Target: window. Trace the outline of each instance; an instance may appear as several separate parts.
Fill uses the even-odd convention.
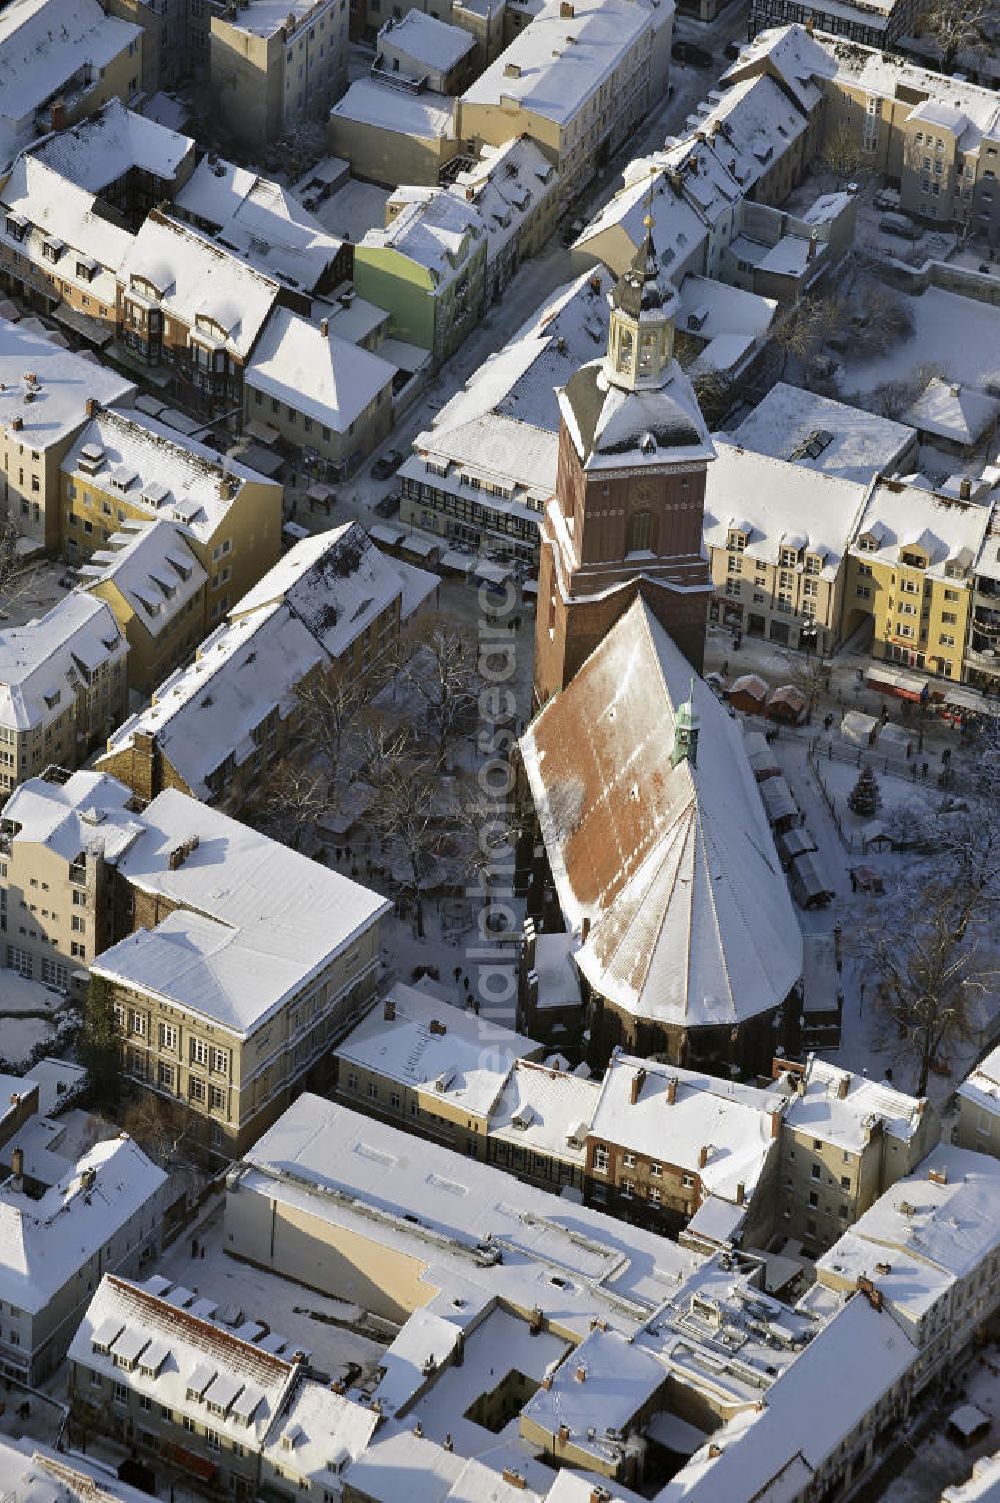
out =
[[[358,1087],[358,1078],[356,1073],[352,1071],[347,1074],[346,1081],[346,1086],[349,1091],[356,1091]]]
[[[821,1176],[821,1166],[815,1164],[811,1166],[811,1178],[814,1180],[819,1180]]]
[[[632,1152],[625,1152],[623,1156],[623,1163],[625,1167],[635,1167],[636,1161],[636,1155]]]
[[[204,1080],[199,1077],[192,1076],[189,1081],[189,1097],[191,1101],[204,1104],[206,1097],[206,1085]]]
[[[978,1111],[977,1116],[976,1132],[982,1136],[990,1136],[991,1132],[992,1117],[989,1113],[982,1111]]]
[[[652,522],[652,513],[647,510],[634,512],[629,516],[626,547],[626,552],[647,551],[651,550]]]
[[[811,1208],[818,1208],[818,1192],[809,1192],[809,1204]]]
[[[683,1188],[689,1189],[694,1187],[694,1178],[692,1174],[688,1173],[684,1173],[681,1177],[681,1183]]]
[[[129,1031],[134,1035],[141,1037],[145,1037],[146,1031],[147,1020],[144,1014],[136,1010],[130,1010],[129,1017]]]
[[[609,1151],[607,1147],[603,1145],[595,1145],[593,1161],[593,1168],[594,1172],[604,1174],[608,1172],[609,1160]]]
[[[113,1397],[116,1404],[123,1405],[127,1405],[128,1399],[128,1389],[126,1384],[116,1380],[113,1386]]]
[[[841,1188],[849,1191],[851,1182],[849,1176],[841,1176],[840,1179]]]
[[[214,1073],[228,1074],[229,1070],[230,1055],[228,1050],[217,1048],[213,1048],[211,1052],[211,1067]]]
[[[369,1099],[377,1099],[378,1092],[377,1087],[377,1081],[369,1079],[366,1084],[366,1092]]]
[[[628,1200],[634,1198],[634,1182],[626,1179],[621,1182],[620,1189],[621,1198]]]
[[[197,1038],[192,1038],[190,1041],[189,1058],[191,1063],[203,1066],[208,1065],[208,1056],[209,1052],[207,1042]]]
[[[173,1051],[177,1048],[178,1033],[175,1025],[162,1022],[159,1026],[159,1045],[161,1049]]]
[[[662,1195],[661,1190],[656,1187],[651,1187],[648,1192],[648,1200],[650,1205],[657,1206],[661,1205]]]
[[[227,1102],[227,1093],[225,1088],[214,1084],[211,1084],[209,1092],[209,1106],[212,1111],[223,1112],[226,1110]]]
[[[651,1162],[649,1168],[649,1173],[651,1178],[662,1178],[662,1164],[655,1162]]]
[[[742,558],[738,555],[730,555],[727,564],[728,573],[737,575],[742,572]]]
[[[86,922],[84,917],[77,915],[72,915],[71,926],[73,931],[79,933],[86,933]]]
[[[157,1075],[158,1084],[161,1088],[169,1090],[173,1089],[174,1070],[173,1065],[165,1061],[159,1061]]]
[[[740,531],[734,530],[729,530],[727,546],[731,551],[742,552],[745,550],[747,538],[746,534]]]

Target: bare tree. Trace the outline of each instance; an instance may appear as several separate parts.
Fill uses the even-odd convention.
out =
[[[192,1115],[185,1103],[179,1100],[169,1104],[153,1092],[143,1091],[139,1097],[125,1109],[123,1127],[154,1163],[165,1169],[170,1166],[192,1126]]]
[[[475,709],[480,683],[477,666],[477,643],[471,633],[458,622],[445,616],[438,616],[416,630],[407,642],[416,648],[401,669],[404,683],[411,688],[421,703],[427,736],[436,754],[438,768],[446,763],[451,748],[464,731]]]
[[[294,850],[300,850],[306,833],[322,815],[330,812],[337,804],[328,779],[302,755],[292,755],[278,762],[258,788],[246,809],[247,820]]]
[[[846,321],[847,335],[853,352],[858,355],[880,353],[912,335],[915,325],[911,304],[897,291],[867,277],[859,283],[857,290],[850,300]]]
[[[817,699],[830,688],[830,666],[821,655],[803,652],[795,654],[782,653],[787,681],[806,698],[805,723],[810,725]]]
[[[696,376],[693,385],[698,403],[709,429],[717,429],[725,419],[733,404],[733,382],[725,373],[714,369],[708,369]]]
[[[375,793],[369,816],[372,829],[381,846],[383,855],[390,864],[395,853],[408,873],[400,886],[402,895],[408,898],[413,908],[416,937],[425,936],[423,896],[442,834],[437,808],[441,769],[432,749],[419,741],[408,726],[392,727],[376,719],[366,730],[363,743],[363,776]]]
[[[992,987],[997,973],[981,955],[982,925],[978,894],[956,884],[951,875],[939,874],[899,896],[894,911],[883,907],[855,932],[855,948],[864,967],[876,984],[876,1007],[885,1031],[885,1041],[913,1060],[917,1073],[916,1094],[925,1095],[931,1070],[958,1045],[971,1039],[976,1031],[975,1004]]]
[[[309,752],[320,755],[325,765],[329,789],[332,796],[340,771],[345,734],[356,719],[365,701],[364,682],[338,662],[327,671],[317,671],[296,684],[295,693],[301,712],[301,733]]]
[[[860,131],[843,122],[834,128],[827,139],[820,157],[820,166],[838,183],[856,182],[871,172],[871,158],[863,150]]]
[[[919,17],[923,30],[932,38],[939,50],[942,71],[950,72],[958,53],[965,49],[974,49],[991,42],[991,30],[999,18],[995,0],[931,0]]]
[[[18,551],[19,533],[13,521],[0,522],[0,618],[36,583],[40,571],[37,565],[24,562]]]
[[[783,365],[789,357],[794,357],[808,367],[816,361],[828,341],[840,329],[843,316],[843,305],[840,299],[830,294],[804,298],[773,328],[773,337],[784,358]]]

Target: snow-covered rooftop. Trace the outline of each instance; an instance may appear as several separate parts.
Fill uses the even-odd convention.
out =
[[[299,27],[307,21],[319,8],[316,0],[249,0],[249,5],[238,8],[235,18],[225,22],[236,30],[244,30],[257,36],[272,37],[281,29],[289,43]],[[332,29],[332,13],[330,23]]]
[[[278,281],[257,271],[194,228],[153,209],[143,223],[120,267],[120,282],[128,292],[136,277],[155,287],[163,314],[193,328],[202,320],[221,330],[225,346],[234,357],[245,361],[281,290]]]
[[[360,1496],[375,1503],[396,1503],[400,1495],[401,1478],[405,1477],[405,1490],[408,1503],[542,1503],[537,1493],[495,1471],[476,1458],[466,1458],[411,1430],[397,1429],[377,1438],[347,1470],[344,1481]]]
[[[41,451],[63,442],[87,420],[86,405],[91,398],[103,403],[130,401],[137,388],[122,376],[16,324],[0,318],[0,426],[10,431],[14,419],[21,419],[21,441],[31,449]],[[33,383],[24,384],[28,372],[36,378]]]
[[[330,270],[342,248],[343,241],[325,231],[317,218],[308,212],[291,191],[269,180],[258,178],[217,232],[217,241],[263,273],[296,290],[313,291]]]
[[[651,10],[624,0],[575,0],[573,16],[562,15],[560,0],[547,0],[529,25],[517,33],[500,56],[479,77],[462,96],[462,105],[500,106],[502,98],[511,98],[527,109],[560,125],[566,125],[610,76],[644,33],[653,31]]]
[[[143,829],[141,818],[130,806],[135,798],[132,791],[110,776],[79,768],[63,783],[38,777],[27,780],[11,794],[4,807],[3,818],[15,846],[20,842],[43,845],[69,862],[75,862],[84,851],[101,851],[105,860],[114,864]]]
[[[539,1387],[525,1406],[522,1415],[551,1436],[558,1433],[562,1425],[568,1426],[574,1448],[592,1454],[596,1465],[616,1464],[622,1450],[618,1436],[633,1426],[668,1382],[669,1369],[656,1355],[624,1338],[620,1332],[593,1330],[553,1373],[550,1386]]]
[[[554,492],[560,415],[555,388],[565,384],[574,370],[606,346],[609,314],[606,296],[613,282],[604,268],[585,274],[558,290],[500,351],[491,356],[435,416],[432,427],[418,435],[404,474],[424,475],[421,454],[455,466],[478,480],[505,481],[539,502]]]
[[[779,381],[774,385],[741,424],[728,436],[734,444],[807,468],[867,485],[875,474],[892,473],[908,458],[917,438],[913,429],[882,416]]]
[[[897,1249],[956,1278],[963,1278],[994,1254],[1000,1240],[1000,1162],[995,1157],[940,1143],[911,1175],[898,1180],[854,1223],[853,1234],[880,1249]]]
[[[449,24],[419,10],[413,9],[405,12],[399,21],[391,18],[383,25],[378,34],[379,47],[390,46],[394,52],[404,53],[419,64],[446,72],[456,66],[476,45],[476,38],[468,30]]]
[[[916,1361],[919,1354],[887,1310],[877,1312],[861,1294],[849,1299],[755,1405],[750,1405],[720,1429],[658,1494],[658,1503],[733,1503],[734,1498],[796,1498],[808,1491],[815,1472],[857,1428]]]
[[[516,1059],[541,1054],[541,1046],[530,1039],[484,1020],[472,1010],[461,1010],[409,986],[397,982],[381,1006],[370,1012],[334,1050],[341,1063],[341,1081],[348,1066],[354,1065],[408,1087],[435,1095],[455,1107],[485,1119],[494,1107]]]
[[[113,584],[132,608],[141,623],[154,638],[163,632],[184,612],[206,582],[208,576],[189,546],[180,527],[164,518],[136,525],[111,535],[106,546],[92,554],[79,570],[82,583],[88,589],[105,582]]]
[[[423,1264],[430,1313],[455,1316],[453,1297],[463,1295],[473,1310],[496,1298],[523,1313],[539,1307],[555,1328],[585,1335],[595,1315],[607,1320],[612,1328],[631,1333],[680,1290],[701,1260],[656,1233],[623,1225],[599,1213],[512,1179],[509,1174],[309,1094],[302,1094],[248,1152],[237,1194],[257,1193],[315,1217],[358,1230],[362,1236]],[[485,1246],[502,1250],[502,1262],[479,1250]]]
[[[114,1232],[147,1206],[150,1212],[149,1229],[161,1218],[163,1207],[156,1199],[168,1178],[126,1134],[98,1143],[82,1156],[71,1172],[34,1200],[10,1178],[0,1188],[0,1296],[7,1304],[34,1313],[40,1312],[82,1267],[104,1247]]]
[[[374,1434],[380,1418],[376,1412],[333,1391],[326,1383],[307,1381],[299,1386],[290,1402],[282,1410],[261,1450],[265,1477],[269,1462],[281,1477],[307,1477],[314,1488],[322,1486],[334,1497],[340,1490],[344,1468],[364,1452]]]
[[[794,24],[762,31],[749,43],[742,46],[740,56],[722,76],[721,83],[725,84],[755,74],[766,65],[784,85],[800,107],[807,112],[814,110],[823,98],[822,80],[834,76],[837,68],[826,46],[802,25]]]
[[[453,194],[475,204],[486,227],[488,242],[488,261],[501,253],[501,248],[518,235],[525,219],[536,211],[540,199],[557,191],[559,182],[558,174],[533,140],[524,135],[497,146],[483,146],[478,162],[472,167],[458,172],[449,190]],[[410,15],[421,14],[411,10]]]
[[[62,461],[62,473],[124,499],[130,508],[148,512],[151,519],[163,518],[182,527],[204,544],[214,537],[246,483],[269,484],[262,475],[153,418],[143,416],[141,422],[128,411],[103,410],[88,423]],[[275,513],[280,488],[274,485]]]
[[[983,391],[935,376],[903,415],[907,423],[919,431],[971,448],[995,428],[1000,417],[1000,400]]]
[[[243,1036],[258,1025],[296,989],[320,971],[338,953],[390,907],[379,895],[173,788],[159,794],[142,814],[142,833],[118,862],[122,877],[136,888],[168,898],[178,908],[154,930],[141,930],[102,953],[98,963],[102,973],[162,994]]]
[[[597,359],[575,371],[558,394],[560,411],[584,469],[594,471],[669,462],[680,464],[711,460],[715,453],[690,381],[676,360],[669,361],[658,387],[627,389],[610,380],[606,359]]]
[[[700,106],[691,122],[694,129],[709,134],[709,147],[746,195],[807,129],[807,117],[776,80],[765,74],[734,82],[715,102],[709,101]]]
[[[231,162],[210,152],[202,160],[174,198],[174,208],[193,219],[202,220],[218,229],[231,218],[253,189],[261,180],[254,171]]]
[[[692,1026],[734,1023],[779,1006],[802,973],[801,935],[738,727],[705,684],[693,678],[694,707],[700,722],[696,767],[686,758],[670,766],[677,710],[693,687],[690,665],[641,599],[619,620],[567,687],[540,712],[520,744],[567,929],[578,930],[589,920],[589,935],[577,953],[577,964],[600,993],[639,1016]]]
[[[125,658],[129,647],[109,606],[91,596],[75,592],[61,599],[43,616],[20,626],[0,630],[0,725],[18,733],[53,722],[65,713],[66,706],[90,675]]]
[[[747,336],[756,339],[762,338],[770,327],[778,308],[776,301],[717,280],[697,275],[687,275],[679,289],[676,322],[678,332],[692,333],[707,341],[726,334]]]
[[[290,1350],[279,1354],[258,1344],[266,1327],[250,1321],[248,1331],[235,1331],[220,1323],[215,1304],[157,1274],[143,1285],[108,1273],[102,1280],[69,1348],[69,1359],[105,1375],[106,1380],[127,1381],[130,1389],[175,1412],[208,1424],[231,1443],[260,1445],[295,1388],[302,1369]]]
[[[911,99],[922,110],[951,129],[961,130],[960,145],[965,152],[979,147],[983,136],[995,137],[1000,119],[1000,107],[995,90],[905,60],[890,51],[871,48],[836,37],[820,35],[816,39],[834,62],[836,80],[861,89],[867,94],[896,100]]]
[[[489,1135],[529,1151],[541,1153],[582,1167],[586,1158],[586,1137],[601,1094],[601,1081],[581,1078],[571,1072],[522,1059],[516,1062],[497,1101],[489,1122]]]
[[[453,136],[455,128],[455,101],[448,96],[428,91],[417,94],[410,94],[367,77],[354,81],[331,111],[331,120],[342,119],[398,132],[411,136],[432,141]]]
[[[78,91],[73,82],[79,74],[82,81],[87,64],[97,77],[113,60],[142,38],[142,27],[107,14],[97,0],[14,0],[0,12],[0,116],[17,126],[61,91],[70,96]]]
[[[367,249],[392,249],[428,271],[435,286],[445,285],[460,273],[473,242],[481,239],[485,233],[484,223],[475,205],[440,188],[412,189],[409,202],[384,227],[369,229],[360,246]]]
[[[809,1058],[805,1073],[797,1077],[799,1089],[795,1091],[796,1077],[783,1078],[780,1088],[784,1094],[792,1096],[784,1117],[789,1128],[856,1154],[862,1150],[869,1140],[874,1122],[879,1121],[886,1134],[906,1144],[918,1130],[928,1105],[926,1099],[913,1097],[887,1084],[837,1067],[817,1055]]]
[[[981,548],[990,525],[991,507],[947,499],[918,485],[883,480],[876,485],[855,525],[850,550],[855,556],[873,557],[884,563],[897,565],[908,544],[918,548],[928,557],[927,575],[937,579],[950,578],[961,584],[966,578]]]
[[[866,496],[865,485],[826,473],[821,473],[714,438],[716,457],[707,474],[703,536],[708,547],[726,550],[731,528],[750,529],[745,549],[749,557],[777,566],[783,546],[796,546],[821,558],[820,577],[834,581]]]
[[[606,1073],[590,1136],[699,1175],[703,1196],[711,1194],[733,1202],[740,1199],[740,1185],[749,1200],[778,1141],[773,1129],[773,1114],[781,1104],[766,1090],[620,1054],[613,1057]],[[634,1083],[640,1084],[635,1102],[631,1101]],[[701,1150],[708,1150],[705,1164],[700,1164]]]
[[[246,385],[282,402],[343,436],[381,392],[386,400],[391,400],[391,387],[397,368],[378,355],[346,340],[330,329],[325,335],[319,327],[287,308],[278,308],[269,321],[247,368]]]
[[[169,183],[194,147],[194,139],[166,128],[126,107],[117,97],[106,103],[99,112],[67,129],[50,135],[30,150],[32,156],[69,181],[96,194],[132,169],[143,171]]]
[[[995,1115],[1000,1114],[1000,1045],[989,1053],[969,1073],[958,1087],[958,1095],[981,1110]]]

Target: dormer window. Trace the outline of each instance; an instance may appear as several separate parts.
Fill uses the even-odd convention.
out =
[[[822,566],[822,560],[820,556],[809,552],[806,556],[804,565],[805,573],[811,575],[817,575],[821,572]]]
[[[789,568],[793,568],[797,565],[799,554],[798,549],[790,547],[782,547],[780,551],[780,563],[782,567]]]
[[[29,227],[29,222],[24,216],[17,213],[8,213],[5,223],[6,233],[18,242],[22,242]]]
[[[730,551],[737,552],[744,552],[747,544],[747,534],[741,530],[733,529],[729,529],[727,546]]]
[[[901,563],[910,567],[921,569],[927,568],[927,560],[926,555],[912,550],[905,550],[901,552],[900,559]]]
[[[859,537],[858,546],[860,550],[872,553],[876,551],[877,545],[876,540],[872,534],[864,534]]]

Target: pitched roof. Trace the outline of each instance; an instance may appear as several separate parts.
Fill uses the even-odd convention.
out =
[[[694,708],[701,722],[696,762],[670,763],[678,706],[688,698],[691,667],[641,598],[620,619],[563,692],[546,705],[521,741],[522,753],[566,924],[577,932],[587,919],[590,931],[577,953],[577,964],[599,992],[639,1016],[691,1026],[733,1023],[779,1006],[801,974],[801,934],[738,728],[705,684],[694,678]]]
[[[59,717],[76,688],[81,669],[88,675],[104,665],[126,655],[128,648],[110,606],[86,594],[75,592],[58,601],[43,617],[0,632],[0,725],[21,732]],[[63,694],[67,681],[70,685],[70,694]]]
[[[326,335],[319,327],[287,308],[277,308],[269,321],[255,350],[246,373],[247,385],[292,407],[339,434],[345,434],[365,410],[383,393],[388,401],[397,368],[377,354],[338,336],[332,329]]]
[[[629,464],[660,462],[684,462],[714,458],[714,450],[691,385],[675,360],[669,363],[662,386],[628,391],[609,380],[604,359],[589,362],[571,376],[559,395],[560,408],[585,469],[622,468]]]
[[[116,96],[107,102],[100,111],[65,130],[47,137],[31,150],[31,155],[71,182],[96,194],[134,167],[164,180],[172,179],[194,145],[194,140],[126,107]]]

